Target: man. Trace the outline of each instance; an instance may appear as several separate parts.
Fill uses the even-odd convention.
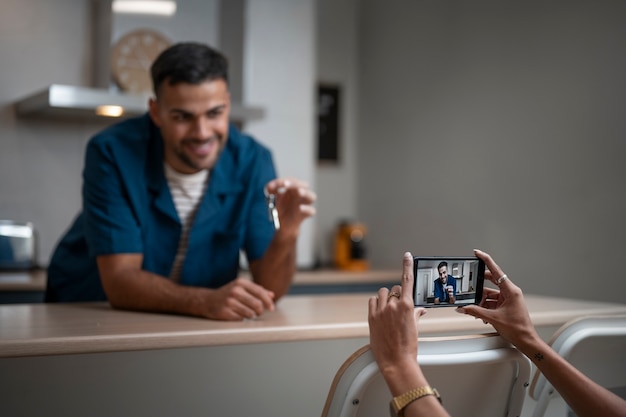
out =
[[[110,127],[94,137],[87,146],[83,179],[83,209],[56,249],[49,265],[46,301],[54,302],[108,300],[114,308],[177,313],[224,320],[253,318],[274,307],[274,302],[288,291],[295,270],[296,244],[301,222],[316,212],[312,205],[316,197],[304,182],[293,179],[276,179],[271,153],[259,143],[229,125],[230,98],[227,83],[227,61],[220,53],[205,45],[184,42],[168,48],[156,59],[151,68],[155,98],[149,100],[149,114]],[[274,195],[281,227],[274,232],[264,193]],[[238,277],[240,248],[246,252],[252,279]]]
[[[439,278],[434,281],[434,303],[439,304],[443,302],[453,304],[456,302],[456,279],[452,276],[448,274],[448,266],[447,262],[443,261],[438,264]]]

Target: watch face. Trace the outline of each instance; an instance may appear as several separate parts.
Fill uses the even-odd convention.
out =
[[[172,43],[163,35],[156,31],[148,29],[139,29],[127,33],[116,42],[111,51],[111,68],[114,81],[122,91],[136,93],[147,93],[151,91],[152,87],[150,75],[150,67],[155,58]]]

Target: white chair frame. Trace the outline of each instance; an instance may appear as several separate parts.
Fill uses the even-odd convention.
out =
[[[592,316],[575,319],[563,325],[552,337],[549,343],[557,353],[597,383],[607,388],[612,388],[616,386],[626,387],[626,364],[623,360],[626,356],[626,315],[616,315],[612,316]],[[534,409],[533,417],[540,417],[545,414],[550,401],[560,395],[547,380],[537,369],[534,375],[528,394],[537,402]]]
[[[474,415],[518,417],[521,413],[530,377],[530,361],[520,352],[495,333],[482,335],[420,338],[418,360],[430,384],[439,390],[442,396],[444,406],[451,415]],[[331,386],[321,417],[359,417],[388,415],[391,397],[368,345],[353,354],[339,369]]]

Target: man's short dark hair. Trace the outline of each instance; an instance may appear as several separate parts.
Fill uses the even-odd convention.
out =
[[[439,263],[437,268],[438,270],[443,267],[445,266],[447,269],[448,263],[445,261],[443,261]]]
[[[154,92],[158,97],[158,90],[162,83],[166,82],[170,85],[174,85],[180,83],[199,84],[206,81],[223,80],[228,83],[228,62],[225,56],[216,50],[204,44],[193,42],[186,42],[184,43],[177,43],[166,49],[156,58],[151,67],[151,74]]]

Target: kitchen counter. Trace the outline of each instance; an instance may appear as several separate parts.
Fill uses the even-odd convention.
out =
[[[26,271],[4,271],[0,272],[0,304],[13,303],[35,303],[43,301],[47,278],[47,273],[45,269],[35,269]]]
[[[47,277],[47,273],[45,269],[35,269],[28,271],[4,271],[0,272],[0,291],[44,291],[46,286]]]
[[[346,358],[368,342],[367,305],[368,293],[324,295],[289,295],[278,301],[276,310],[253,320],[238,322],[222,322],[189,317],[113,310],[107,303],[0,305],[0,387],[4,413],[13,416],[47,415],[80,416],[142,415],[161,416],[181,415],[190,416],[225,415],[319,416],[335,374]],[[586,315],[626,313],[626,305],[528,295],[527,300],[531,318],[545,339],[568,320]],[[453,308],[432,308],[420,321],[420,337],[493,332],[492,327],[470,317],[456,313]]]
[[[368,337],[367,302],[369,293],[305,296],[287,296],[278,302],[276,311],[266,313],[257,319],[240,322],[224,322],[184,316],[114,310],[106,303],[30,304],[0,306],[0,357],[13,357],[177,348],[183,347],[265,343]],[[626,313],[626,304],[617,304],[528,295],[527,302],[533,323],[539,328],[551,331],[570,320],[584,315]],[[429,309],[428,314],[420,320],[420,336],[480,333],[492,331],[491,327],[469,316],[456,313],[454,308],[443,307]]]

